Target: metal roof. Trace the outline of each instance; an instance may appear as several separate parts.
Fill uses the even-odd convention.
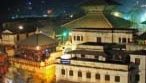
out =
[[[81,27],[88,28],[86,27],[99,28],[112,28],[112,26],[105,16],[103,15],[105,14],[99,13],[96,13],[92,14],[88,14],[84,16],[74,20],[63,25],[61,26],[65,27],[74,28],[80,27],[83,28]]]
[[[25,46],[44,46],[57,44],[57,41],[56,40],[49,37],[43,34],[40,33],[32,35],[24,40],[23,40],[17,43],[19,44],[16,45]]]

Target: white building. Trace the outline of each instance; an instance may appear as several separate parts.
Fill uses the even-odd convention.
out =
[[[128,77],[129,73],[128,69],[128,65],[127,64],[112,62],[106,62],[105,60],[105,56],[106,56],[104,52],[91,51],[85,50],[78,50],[68,53],[70,54],[65,56],[72,56],[71,59],[63,59],[65,58],[58,59],[58,63],[56,67],[56,81],[59,83],[61,82],[59,81],[68,81],[84,83],[130,83],[127,81],[129,81],[127,77]]]
[[[113,50],[112,55],[110,60],[109,53],[108,53],[101,51],[90,50],[82,49],[79,50],[75,50],[71,51],[64,55],[59,59],[57,59],[56,70],[56,79],[57,83],[61,83],[62,81],[66,82],[70,82],[89,83],[146,83],[145,79],[146,75],[146,68],[145,64],[146,60],[146,51],[127,51],[117,50]]]
[[[8,56],[13,56],[15,52],[15,50],[14,50],[17,43],[18,42],[25,39],[31,35],[35,33],[36,29],[28,29],[25,27],[24,29],[21,25],[21,29],[17,28],[19,27],[11,28],[10,26],[10,29],[4,29],[1,34],[0,42],[0,46],[1,45],[5,46],[6,54],[7,52]]]
[[[93,42],[102,43],[100,42],[105,43],[113,43],[126,44],[134,42],[133,38],[134,39],[133,33],[135,33],[135,30],[134,29],[130,29],[116,28],[76,28],[72,30],[72,40],[73,44],[78,44],[86,42]]]
[[[62,26],[72,28],[71,37],[73,47],[72,48],[76,47],[76,49],[65,53],[65,54],[56,61],[56,82],[59,83],[111,83],[146,83],[145,78],[146,80],[146,51],[143,46],[138,46],[134,47],[134,45],[130,45],[131,43],[134,44],[135,42],[134,36],[137,31],[134,29],[119,28],[115,28],[109,21],[104,14],[103,10],[105,9],[105,5],[104,3],[99,2],[96,0],[92,0],[99,3],[90,4],[90,2],[86,4],[86,6],[82,7],[86,10],[86,15],[82,17],[65,24]],[[138,49],[133,49],[136,48]]]
[[[146,83],[146,50],[142,50],[140,51],[135,51],[130,53],[130,61],[136,64],[135,66],[136,70],[134,70],[135,76],[131,76],[129,76],[133,78],[134,77],[135,80],[131,80],[133,81],[130,83]]]

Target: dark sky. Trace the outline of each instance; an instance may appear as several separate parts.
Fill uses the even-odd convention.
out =
[[[28,3],[31,2],[33,7],[36,9],[36,7],[38,11],[39,9],[42,5],[41,6],[41,2],[44,1],[45,3],[45,5],[43,5],[44,6],[52,8],[56,8],[57,9],[65,7],[67,8],[69,6],[73,6],[83,1],[86,1],[84,0],[79,0],[81,1],[77,0],[3,0],[0,2],[0,16],[2,17],[8,15],[9,13],[13,13],[7,10],[14,10],[14,11],[21,7],[22,7],[22,8],[27,6]]]
[[[44,6],[52,8],[59,10],[62,8],[66,8],[74,6],[84,1],[87,1],[85,0],[1,0],[0,3],[0,19],[3,17],[7,17],[10,13],[14,13],[12,11],[14,10],[16,10],[20,7],[24,6],[25,8],[26,4],[30,3],[29,2],[33,3],[30,5],[35,6],[34,9],[39,10],[39,9],[41,5],[41,1],[44,1],[45,3],[46,4],[42,6]],[[118,8],[121,9],[123,11],[129,11],[132,7],[133,9],[133,5],[135,5],[137,1],[139,1],[140,4],[142,4],[146,3],[146,0],[144,0],[114,0],[119,2],[122,3],[122,4],[123,5]],[[13,10],[11,11],[7,11],[10,10],[8,9]],[[24,8],[20,9],[23,10],[23,9]],[[35,13],[37,13],[36,11]]]

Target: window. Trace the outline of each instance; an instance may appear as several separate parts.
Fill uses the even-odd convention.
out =
[[[97,59],[100,57],[97,55],[94,56],[96,60]]]
[[[121,38],[119,38],[119,43],[121,43]]]
[[[78,77],[82,77],[82,72],[80,71],[78,71]]]
[[[101,43],[101,37],[97,37],[97,43]]]
[[[122,38],[122,43],[126,43],[126,38]]]
[[[65,75],[65,69],[61,69],[61,74],[64,75]]]
[[[139,81],[140,77],[139,74],[136,74],[135,79],[135,81]]]
[[[94,78],[99,80],[100,78],[100,74],[96,74],[95,76],[96,77]]]
[[[128,38],[128,43],[130,43],[130,38]]]
[[[105,80],[108,81],[110,80],[110,76],[109,75],[105,75]]]
[[[120,76],[115,76],[115,82],[120,82]]]
[[[17,35],[17,41],[21,40],[20,39],[20,35],[18,33]]]
[[[73,70],[70,70],[69,73],[70,76],[73,76]]]
[[[83,54],[81,54],[81,58],[85,58],[85,55]]]
[[[80,36],[77,36],[77,41],[80,41]]]
[[[135,64],[139,65],[140,63],[140,58],[135,58]]]
[[[81,41],[83,41],[83,36],[81,36]]]
[[[86,73],[86,78],[91,78],[91,73],[89,72]]]
[[[29,36],[29,34],[27,32],[26,35],[27,39]]]
[[[76,40],[76,36],[74,36],[74,40]]]

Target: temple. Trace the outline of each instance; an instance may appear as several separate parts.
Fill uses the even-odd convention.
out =
[[[17,43],[17,47],[15,55],[9,58],[10,60],[11,66],[12,64],[15,69],[11,68],[13,71],[14,72],[21,72],[21,75],[26,75],[26,78],[23,78],[26,82],[31,83],[32,80],[28,80],[31,75],[32,79],[37,79],[37,82],[34,83],[39,83],[43,80],[47,81],[48,83],[48,79],[54,79],[55,65],[53,63],[55,58],[51,58],[56,56],[53,55],[54,52],[56,52],[56,47],[58,44],[59,43],[55,40],[47,36],[42,33],[38,32],[35,33],[35,34],[28,37],[28,38],[21,41]],[[20,82],[20,80],[15,80],[15,82],[14,83]],[[23,73],[24,70],[28,72]],[[15,78],[17,78],[16,76]],[[51,72],[48,72],[49,71]],[[9,79],[9,76],[8,77]]]

